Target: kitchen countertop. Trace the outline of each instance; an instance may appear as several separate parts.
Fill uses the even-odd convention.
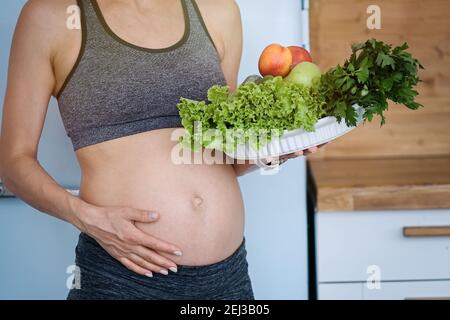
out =
[[[399,209],[450,208],[450,156],[448,157],[398,158],[362,159],[329,159],[309,161],[312,176],[316,185],[317,199],[317,206],[319,211],[353,211]]]

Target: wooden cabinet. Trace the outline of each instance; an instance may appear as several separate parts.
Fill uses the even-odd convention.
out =
[[[317,204],[320,212],[403,209],[450,208],[450,156],[436,158],[427,157],[419,158],[377,158],[361,159],[357,158],[341,159],[312,160],[309,164],[315,179],[317,187]],[[331,144],[330,149],[336,147]]]
[[[351,53],[350,47],[352,43],[364,41],[373,37],[398,46],[407,41],[410,46],[410,50],[426,67],[420,74],[423,81],[418,88],[420,95],[418,100],[426,107],[416,111],[411,111],[402,106],[391,104],[388,112],[386,125],[380,129],[379,119],[375,118],[372,123],[368,123],[337,140],[314,158],[319,159],[380,158],[440,157],[450,155],[450,90],[450,0],[379,0],[375,2],[368,0],[310,0],[310,15],[311,49],[314,60],[324,70],[343,62]],[[381,8],[381,30],[368,30],[366,23],[368,17],[367,8],[374,3]]]
[[[381,0],[376,3],[381,8],[381,30],[369,30],[366,25],[367,9],[373,2],[364,0],[310,0],[310,10],[312,55],[323,71],[342,62],[350,55],[350,44],[373,37],[397,45],[408,42],[412,53],[423,63],[426,69],[419,74],[424,81],[418,86],[419,100],[425,107],[416,111],[392,104],[386,114],[387,124],[381,128],[378,119],[365,124],[333,142],[308,159],[316,197],[316,244],[318,291],[318,299],[389,299],[450,298],[450,148],[450,54],[450,1],[442,0]],[[379,289],[367,285],[367,278],[379,277]]]

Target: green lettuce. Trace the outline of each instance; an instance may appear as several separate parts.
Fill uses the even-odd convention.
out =
[[[190,99],[182,98],[177,106],[182,120],[182,124],[186,131],[181,140],[183,146],[193,150],[203,147],[229,151],[234,151],[237,144],[249,143],[255,148],[259,148],[268,142],[275,136],[280,136],[286,131],[302,128],[306,131],[312,132],[317,121],[325,115],[325,104],[324,95],[319,93],[317,85],[309,88],[302,85],[285,81],[280,77],[267,77],[258,83],[252,82],[246,82],[240,85],[235,92],[231,93],[227,86],[214,86],[209,89],[206,101],[195,101]]]

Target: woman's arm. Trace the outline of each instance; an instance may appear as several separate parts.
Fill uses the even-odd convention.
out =
[[[42,168],[36,159],[37,155],[37,148],[45,118],[50,97],[55,84],[51,62],[53,41],[51,37],[54,33],[50,28],[52,24],[45,24],[49,20],[50,12],[44,12],[42,6],[38,6],[33,2],[29,2],[23,9],[16,28],[11,49],[7,87],[4,103],[2,129],[0,140],[0,151],[1,177],[5,185],[18,196],[39,210],[49,213],[71,223],[82,230],[82,224],[75,214],[81,210],[88,210],[89,206],[71,195],[59,186]]]
[[[21,13],[14,35],[11,51],[6,94],[4,102],[2,129],[0,137],[0,176],[7,187],[16,195],[35,208],[72,224],[82,231],[88,233],[99,241],[109,253],[130,269],[141,274],[145,274],[176,266],[173,262],[156,253],[153,249],[179,255],[179,248],[144,233],[134,226],[134,221],[153,222],[158,218],[147,211],[128,208],[101,208],[87,203],[69,193],[47,174],[37,160],[37,151],[50,98],[55,89],[54,60],[60,42],[67,34],[65,19],[66,5],[69,1],[32,0],[27,2]]]

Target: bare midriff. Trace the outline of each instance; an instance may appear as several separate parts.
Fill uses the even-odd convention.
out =
[[[172,151],[177,142],[172,139],[171,135],[174,129],[159,129],[116,139],[79,149],[77,153],[82,173],[80,192],[80,198],[89,203],[100,206],[121,206],[158,212],[161,218],[155,223],[136,223],[137,227],[149,234],[179,246],[184,254],[180,257],[169,256],[176,263],[182,265],[205,265],[221,261],[231,255],[242,242],[244,230],[244,208],[241,192],[233,166],[229,164],[178,164],[172,160]]]

